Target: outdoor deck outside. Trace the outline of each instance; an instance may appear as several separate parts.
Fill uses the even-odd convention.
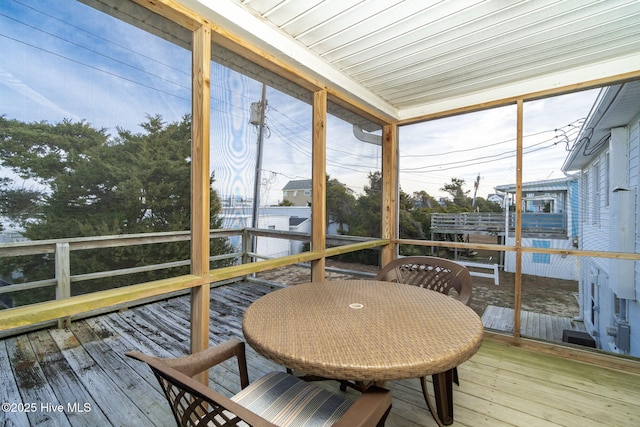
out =
[[[125,357],[124,353],[133,349],[167,358],[189,353],[189,300],[183,296],[71,323],[71,328],[43,330],[0,340],[0,361],[3,402],[14,402],[16,410],[3,410],[0,416],[3,425],[63,425],[67,426],[106,425],[166,426],[175,425],[171,412],[150,370],[144,364]],[[487,338],[478,354],[459,367],[461,386],[454,389],[454,426],[498,426],[519,425],[534,426],[599,425],[634,426],[640,422],[637,401],[640,397],[640,373],[619,372],[507,345]],[[241,317],[245,308],[257,298],[274,289],[272,285],[245,282],[213,288],[211,292],[211,345],[232,337],[242,338]],[[387,384],[393,394],[392,411],[386,423],[387,427],[436,426],[426,409],[418,379],[391,382]],[[210,372],[210,387],[227,394],[239,391],[234,364]],[[248,347],[249,378],[253,380],[266,372],[284,369],[257,355]],[[36,403],[36,411],[17,411],[17,404]],[[322,386],[336,393],[339,389],[338,382],[322,382]],[[350,388],[346,395],[353,398],[359,393]],[[63,411],[53,410],[63,404]]]
[[[636,378],[640,344],[640,229],[637,224],[640,187],[640,69],[594,72],[590,60],[509,86],[511,93],[488,91],[484,100],[464,91],[466,79],[490,72],[489,82],[512,77],[511,68],[525,74],[532,67],[510,61],[503,75],[499,64],[461,74],[441,70],[432,81],[409,82],[418,64],[390,74],[399,87],[382,78],[392,64],[379,61],[415,43],[373,58],[378,67],[344,66],[345,56],[326,69],[313,61],[331,53],[312,53],[310,64],[296,62],[273,46],[223,19],[212,19],[203,1],[54,0],[45,7],[37,0],[11,0],[0,5],[0,50],[12,54],[0,67],[0,365],[8,402],[96,402],[95,420],[120,425],[116,408],[133,404],[127,375],[149,377],[120,356],[132,344],[152,352],[181,354],[202,349],[226,336],[240,336],[241,308],[270,288],[333,277],[370,277],[396,256],[435,255],[465,263],[474,276],[472,309],[481,317],[489,338],[478,355],[461,368],[461,387],[455,391],[459,425],[527,424],[564,425],[605,423],[611,418],[619,425],[634,425],[640,416]],[[576,35],[592,31],[604,40],[635,25],[619,26],[640,14],[640,4],[618,4],[617,0],[551,15]],[[391,384],[396,401],[389,425],[426,424],[417,384]],[[508,9],[519,20],[533,19],[545,37],[549,10],[566,4],[535,8],[527,1]],[[510,24],[499,6],[496,11],[469,20],[484,25],[478,36]],[[616,45],[617,67],[640,52],[639,38],[627,35],[629,43]],[[166,411],[148,400],[151,410],[132,410],[143,424],[160,422]],[[292,13],[286,1],[278,9],[248,14],[267,22]],[[454,96],[411,106],[412,94],[426,100],[443,94],[426,90],[434,85]],[[441,17],[443,26],[460,13],[480,13],[482,3]],[[41,413],[8,419],[31,423],[52,420]],[[94,381],[108,383],[113,395],[95,397]],[[62,423],[83,424],[83,414],[64,414]],[[239,12],[266,2],[230,2]],[[609,21],[583,27],[589,12]],[[289,22],[309,23],[315,12],[306,11]],[[318,33],[307,28],[293,52]],[[579,333],[581,346],[566,342],[567,330]],[[270,365],[252,354],[253,368],[260,372]],[[127,374],[111,384],[110,364]],[[591,386],[598,388],[598,404],[587,403]],[[579,77],[549,84],[575,68]],[[448,49],[470,36],[465,35],[437,46]],[[462,61],[475,55],[458,56],[459,71],[475,65]],[[402,3],[402,7],[432,8],[418,1]],[[515,48],[494,57],[507,58],[522,49]],[[157,390],[141,382],[142,391],[157,395]],[[377,68],[383,74],[356,81]],[[523,40],[537,40],[538,33],[523,34]],[[374,1],[387,15],[389,3]],[[416,13],[406,19],[438,15]],[[496,38],[483,40],[493,50]],[[553,37],[554,49],[566,48]],[[283,24],[283,35],[296,25]],[[580,359],[574,364],[557,356]]]

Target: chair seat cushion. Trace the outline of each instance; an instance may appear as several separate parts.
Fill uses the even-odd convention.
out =
[[[306,382],[284,372],[272,372],[259,379],[237,394],[232,399],[253,412],[279,426],[330,426],[338,420],[347,410],[353,402],[315,385]]]

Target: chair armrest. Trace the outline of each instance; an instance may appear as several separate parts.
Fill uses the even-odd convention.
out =
[[[167,359],[152,357],[139,352],[129,352],[125,355],[148,364],[162,385],[164,383],[171,384],[199,399],[203,399],[204,402],[210,402],[236,415],[225,425],[232,426],[248,424],[255,427],[277,427],[277,426],[244,407],[222,394],[201,383],[187,374],[167,365],[166,360],[177,360],[181,362],[200,353],[175,359]],[[239,348],[244,353],[244,343],[237,340],[230,340],[203,351],[209,354],[212,361],[222,361],[234,356]],[[163,390],[177,419],[176,409],[172,400],[167,393],[167,389],[163,385]],[[198,408],[182,407],[186,413]]]
[[[146,359],[153,359],[166,365],[190,377],[194,376],[209,369],[218,364],[233,357],[237,357],[241,388],[247,387],[249,383],[244,342],[236,339],[229,339],[229,340],[190,355],[176,358],[159,358],[146,355],[139,352],[132,352],[126,353],[126,355],[148,363]]]
[[[332,427],[365,427],[383,425],[386,418],[391,408],[392,400],[390,391],[376,386],[372,386],[366,390],[338,420]]]

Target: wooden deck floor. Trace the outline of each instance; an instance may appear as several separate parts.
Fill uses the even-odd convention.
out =
[[[520,334],[524,337],[535,338],[550,341],[562,342],[562,337],[564,329],[586,332],[583,322],[579,322],[567,317],[556,316],[522,310],[520,316],[521,320],[520,329]],[[512,334],[514,330],[514,309],[489,305],[484,312],[482,316],[482,321],[485,328],[505,332]]]
[[[147,366],[123,356],[125,351],[135,349],[160,356],[181,355],[188,352],[188,297],[173,299],[73,323],[70,329],[53,329],[28,333],[0,341],[0,394],[3,404],[0,426],[54,425],[91,426],[156,426],[173,425],[172,416]],[[485,340],[479,353],[459,367],[461,385],[454,390],[455,426],[640,426],[640,376],[528,351]],[[241,316],[247,305],[271,289],[253,282],[215,288],[211,293],[211,342],[215,343],[230,337],[241,337]],[[434,426],[421,395],[418,379],[391,382],[387,385],[393,392],[393,410],[386,424],[391,427]],[[217,368],[211,374],[211,386],[224,392],[238,392],[232,367]],[[250,378],[255,379],[266,370],[281,369],[250,350],[248,356]],[[325,386],[338,391],[336,383],[326,381]]]

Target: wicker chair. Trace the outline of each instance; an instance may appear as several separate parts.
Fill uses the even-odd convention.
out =
[[[419,256],[410,256],[396,259],[384,266],[375,278],[377,280],[397,282],[422,287],[455,297],[463,303],[469,306],[472,295],[472,281],[470,273],[466,267],[453,261],[437,257]],[[452,373],[454,382],[459,386],[458,369],[454,368]],[[426,394],[426,378],[422,377],[421,382]],[[452,319],[452,327],[455,327],[455,319]]]
[[[244,342],[234,339],[189,356],[171,359],[156,358],[137,352],[130,352],[125,354],[148,364],[157,378],[170,405],[179,426],[288,426],[327,425],[348,427],[357,426],[383,426],[391,407],[391,395],[389,391],[378,387],[373,387],[354,401],[342,397],[283,372],[272,372],[249,385]],[[213,390],[199,382],[192,377],[234,356],[237,358],[241,391],[230,398]]]
[[[382,268],[374,280],[398,282],[421,287],[439,292],[448,295],[452,295],[452,291],[457,292],[457,297],[463,304],[470,305],[472,292],[472,282],[470,273],[466,267],[453,261],[437,257],[419,256],[411,256],[393,260]]]

